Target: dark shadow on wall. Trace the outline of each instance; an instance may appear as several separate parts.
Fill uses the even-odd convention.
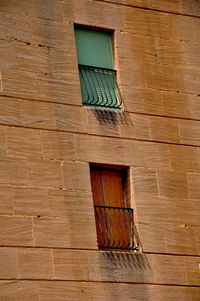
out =
[[[132,122],[130,118],[128,113],[123,112],[119,110],[114,110],[95,108],[91,108],[91,110],[100,124],[106,124],[115,125],[119,124],[132,125]]]
[[[145,270],[151,270],[151,267],[147,259],[146,255],[141,253],[135,252],[122,252],[111,251],[107,251],[103,252],[104,259],[111,261],[114,266],[119,269],[124,268],[129,268]]]

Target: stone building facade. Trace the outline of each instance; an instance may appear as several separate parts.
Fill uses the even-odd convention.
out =
[[[127,301],[132,300],[159,301],[177,300],[200,301],[200,113],[200,2],[193,0],[39,0],[7,1],[0,1],[0,220],[0,301],[62,301],[67,300],[86,301]],[[89,163],[106,164],[127,167],[128,175],[130,207],[134,209],[134,219],[140,241],[139,251],[133,252],[104,251],[98,249]],[[114,57],[117,78],[123,101],[121,109],[111,111],[84,106],[82,104],[74,31],[74,24],[112,31]]]

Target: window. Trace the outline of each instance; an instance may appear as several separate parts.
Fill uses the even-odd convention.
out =
[[[79,27],[75,27],[75,33],[77,53],[82,97],[82,101],[84,105],[108,108],[120,108],[120,95],[117,88],[116,77],[116,71],[114,67],[112,49],[111,33],[107,32],[97,31]]]
[[[128,206],[126,189],[126,181],[127,175],[126,170],[115,170],[93,166],[91,166],[90,172],[95,214],[96,226],[97,231],[98,247],[101,249],[108,249],[127,250],[136,249],[134,241],[133,214],[133,210]]]

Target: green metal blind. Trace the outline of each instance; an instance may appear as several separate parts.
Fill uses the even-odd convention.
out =
[[[77,53],[79,67],[80,83],[81,84],[82,100],[84,105],[108,108],[119,108],[121,103],[118,102],[118,93],[116,79],[116,72],[113,66],[113,59],[111,39],[111,34],[106,32],[95,31],[77,27],[75,27],[75,33]]]
[[[111,41],[111,37],[110,33],[91,30],[86,29],[82,28],[75,28],[76,47],[77,49],[78,63],[84,65],[92,66],[96,67],[107,68],[113,69],[113,58]]]

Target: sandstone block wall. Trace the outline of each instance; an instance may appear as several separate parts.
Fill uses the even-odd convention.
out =
[[[0,1],[0,300],[5,301],[61,301],[65,300],[110,301],[127,301],[132,300],[161,301],[176,300],[199,301],[200,295],[200,135],[200,2],[195,0],[144,0],[54,0],[20,1]],[[89,162],[124,165],[129,167],[130,195],[131,205],[135,211],[135,219],[141,243],[141,252],[130,254],[103,252],[98,251],[89,170]],[[118,75],[118,81],[123,97],[123,111],[108,113],[82,106],[74,36],[73,23],[113,30],[115,63]]]

